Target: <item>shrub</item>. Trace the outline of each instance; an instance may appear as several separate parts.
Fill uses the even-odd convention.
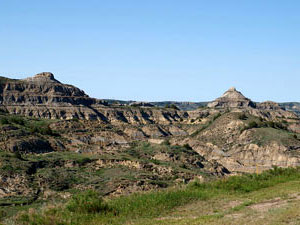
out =
[[[248,129],[257,128],[258,126],[257,122],[253,121],[251,121],[248,125]]]
[[[7,214],[4,210],[0,210],[0,220],[7,216]]]
[[[298,136],[295,134],[292,136],[296,139],[298,139]]]
[[[34,126],[32,127],[30,127],[29,130],[31,133],[39,133],[39,131],[38,127]]]
[[[79,118],[74,117],[73,119],[72,117],[72,121],[75,122],[79,122]]]
[[[13,157],[19,159],[19,160],[23,160],[21,153],[18,151],[17,151],[13,153]]]
[[[92,159],[86,157],[84,158],[78,159],[75,161],[79,166],[83,166],[88,163],[92,162]]]
[[[83,193],[75,195],[72,198],[67,204],[66,208],[70,211],[72,212],[85,213],[105,213],[109,211],[109,207],[108,206],[99,195],[99,194],[93,191],[90,190]]]
[[[38,133],[44,135],[58,136],[58,134],[52,131],[52,129],[48,126],[44,126],[32,125],[31,127],[30,125],[29,131],[32,133]]]
[[[245,113],[243,113],[239,115],[238,118],[240,120],[247,120],[248,117],[247,117]]]
[[[185,144],[182,146],[188,150],[192,150],[192,148],[189,144]]]
[[[53,131],[52,130],[49,126],[45,126],[47,127],[42,127],[39,129],[39,133],[40,133],[44,135],[54,135]]]
[[[176,110],[180,110],[179,109],[175,104],[171,104],[170,107],[171,108]]]
[[[180,110],[179,109],[175,104],[168,105],[170,104],[166,104],[165,107],[166,108],[171,108],[176,110]]]
[[[212,121],[214,121],[222,115],[223,114],[219,113],[215,115],[214,116],[212,119]]]
[[[56,191],[62,191],[71,188],[73,184],[77,182],[73,173],[64,168],[53,168],[49,169],[45,169],[41,171],[38,178],[40,182],[44,184],[49,189]]]
[[[163,141],[162,144],[163,145],[170,145],[170,141],[167,139]]]
[[[7,118],[4,117],[0,119],[0,124],[4,125],[9,124],[9,122]]]
[[[263,122],[261,121],[257,123],[256,121],[251,121],[248,125],[243,128],[242,128],[241,132],[243,132],[245,130],[255,128],[265,128],[263,127],[267,128],[267,127],[276,129],[287,130],[287,128],[284,124],[280,122],[268,121],[263,121]]]
[[[18,116],[11,116],[9,119],[10,122],[13,123],[20,125],[25,125],[25,120],[22,118]]]

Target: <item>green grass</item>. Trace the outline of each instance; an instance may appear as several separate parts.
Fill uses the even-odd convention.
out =
[[[252,120],[245,126],[241,129],[241,133],[242,132],[249,129],[256,128],[272,128],[282,130],[287,130],[286,123],[282,122],[265,121],[258,121]]]
[[[255,128],[254,136],[253,141],[254,139],[254,143],[258,144],[260,146],[271,143],[272,141],[276,141],[278,143],[282,144],[286,146],[289,146],[294,144],[298,145],[299,141],[296,137],[295,139],[295,133],[285,130],[278,129],[267,127],[269,128]]]
[[[66,208],[68,211],[78,213],[90,213],[92,214],[105,212],[109,211],[109,209],[108,205],[104,203],[102,198],[95,192],[94,192],[90,190],[89,191],[75,195],[73,196],[71,200],[67,203]]]
[[[123,224],[136,221],[140,221],[144,219],[151,219],[167,215],[177,208],[195,202],[200,201],[204,202],[214,198],[221,198],[230,195],[234,196],[253,192],[274,186],[279,184],[296,180],[300,181],[300,168],[291,168],[283,169],[276,167],[259,175],[255,174],[230,177],[226,179],[207,183],[201,183],[195,182],[187,186],[177,188],[173,188],[163,191],[155,191],[147,193],[141,193],[112,199],[105,202],[97,200],[98,196],[94,194],[91,195],[92,199],[88,200],[89,204],[94,208],[99,208],[101,212],[96,214],[94,210],[91,211],[82,209],[78,211],[70,210],[69,205],[71,204],[73,208],[82,207],[82,200],[74,201],[74,197],[70,202],[65,205],[61,205],[56,207],[46,208],[40,211],[23,213],[17,220],[19,224],[50,224],[47,222],[51,217],[53,224]],[[252,202],[247,201],[231,209],[234,211],[238,211],[252,204]],[[211,218],[217,218],[221,216],[220,214]]]
[[[35,118],[27,117],[16,115],[12,115],[7,113],[1,112],[0,115],[0,126],[6,126],[11,125],[15,127],[20,130],[22,130],[28,132],[32,134],[39,134],[43,135],[60,136],[56,132],[51,129],[49,125],[56,120],[39,119]],[[18,131],[13,131],[16,132]]]

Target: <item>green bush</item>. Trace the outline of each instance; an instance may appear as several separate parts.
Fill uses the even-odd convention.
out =
[[[167,139],[165,140],[160,144],[164,145],[168,145],[169,146],[170,145],[170,141]]]
[[[179,108],[174,104],[168,105],[170,104],[166,104],[165,107],[166,108],[171,108],[172,109],[179,110]]]
[[[175,104],[171,104],[170,107],[171,108],[176,110],[180,110],[179,109]]]
[[[22,125],[22,126],[25,125],[25,121],[22,117],[13,115],[14,116],[10,116],[9,119],[10,122],[15,124]]]
[[[248,118],[245,113],[243,113],[239,115],[238,118],[240,120],[247,120]]]
[[[43,135],[58,136],[58,134],[52,131],[52,129],[48,126],[37,125],[35,124],[36,125],[32,125],[29,127],[29,131],[32,133],[38,133]]]
[[[67,204],[66,207],[69,211],[73,212],[84,213],[105,213],[109,211],[109,207],[108,206],[99,195],[99,194],[91,190],[90,190],[83,193],[75,195],[72,198]]]
[[[257,128],[258,128],[258,126],[257,122],[253,121],[251,121],[248,125],[248,129]]]
[[[75,118],[70,119],[74,122],[79,122],[79,118],[74,117]]]
[[[18,151],[17,151],[13,153],[13,157],[19,159],[19,160],[23,160],[21,153]]]
[[[46,188],[56,191],[61,191],[69,189],[74,185],[77,181],[74,174],[70,171],[64,168],[46,168],[44,169],[39,171],[39,175],[38,179],[39,179],[41,183],[45,184],[47,186]]]
[[[214,115],[212,119],[212,121],[214,121],[220,117],[221,117],[221,115],[223,114],[219,113],[215,115]]]
[[[83,158],[77,159],[75,162],[80,166],[84,166],[84,165],[93,161],[92,159],[85,157]]]
[[[4,117],[0,119],[0,124],[5,125],[10,123],[6,117]]]
[[[4,210],[0,210],[0,220],[7,216],[7,214]]]
[[[242,128],[241,132],[243,132],[245,130],[255,128],[272,128],[276,129],[287,130],[287,128],[284,124],[280,122],[268,121],[263,121],[255,122],[257,121],[252,121],[247,124],[249,125],[247,125],[243,128]]]
[[[189,144],[185,144],[182,146],[188,150],[192,150],[192,148]]]

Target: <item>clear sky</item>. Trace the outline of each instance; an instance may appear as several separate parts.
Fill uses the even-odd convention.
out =
[[[16,78],[24,78],[43,71],[53,72],[58,80],[80,87],[93,97],[129,100],[162,101],[160,100],[200,101],[211,100],[219,96],[230,87],[234,86],[248,97],[256,101],[272,100],[277,101],[300,101],[300,0],[139,0],[0,0],[0,75]]]

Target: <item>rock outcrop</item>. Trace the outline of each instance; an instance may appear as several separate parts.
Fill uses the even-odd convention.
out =
[[[241,112],[230,112],[224,114],[217,119],[209,126],[198,133],[182,140],[181,142],[173,137],[172,144],[182,145],[187,144],[204,157],[209,160],[215,160],[224,166],[232,172],[252,172],[261,171],[272,168],[272,166],[288,167],[293,166],[300,166],[300,141],[297,135],[292,135],[287,129],[288,124],[282,125],[283,122],[278,122],[283,128],[274,127],[258,126],[251,128],[248,127],[249,123],[259,119],[247,113]],[[274,120],[268,121],[272,125]],[[245,115],[246,119],[240,116]]]
[[[250,107],[255,108],[255,103],[253,102],[249,99],[245,97],[242,93],[238,91],[233,87],[227,91],[219,98],[218,98],[214,101],[208,104],[208,107],[211,108],[241,108]]]
[[[265,101],[267,102],[264,102],[257,104],[257,108],[263,110],[286,110],[282,107],[280,107],[278,103],[270,101]]]
[[[142,102],[134,102],[127,106],[111,104],[110,106],[106,101],[89,97],[86,93],[78,88],[71,85],[64,84],[55,79],[54,75],[48,72],[44,72],[22,80],[10,79],[4,77],[0,77],[0,109],[8,112],[11,114],[16,114],[40,118],[55,119],[69,119],[98,120],[104,123],[121,124],[170,124],[186,121],[198,121],[198,119],[213,113],[217,110],[235,109],[246,110],[255,116],[268,117],[294,117],[293,113],[282,110],[276,103],[267,102],[259,104],[257,109],[254,102],[244,96],[234,88],[230,88],[223,96],[208,104],[209,109],[200,109],[186,112],[177,109],[153,107],[153,104]]]
[[[148,102],[133,102],[129,104],[129,106],[138,107],[154,107],[154,105]]]
[[[1,90],[0,88],[1,99],[0,103],[3,105],[23,105],[27,106],[32,105],[59,105],[57,104],[66,105],[70,104],[75,105],[83,105],[87,106],[96,103],[96,99],[92,99],[81,90],[71,85],[62,84],[53,77],[55,76],[51,73],[41,73],[32,77],[21,80],[17,80],[7,79],[6,82],[1,83]]]
[[[0,109],[7,111],[11,114],[20,114],[20,115],[51,119],[73,119],[75,118],[87,120],[98,120],[111,123],[123,123],[146,124],[156,123],[168,124],[179,120],[180,116],[176,110],[166,109],[162,110],[154,109],[150,109],[153,105],[149,103],[134,103],[132,107],[113,106],[108,107],[107,101],[91,98],[83,91],[71,85],[63,84],[56,80],[52,73],[45,72],[22,80],[11,79],[0,77]]]

